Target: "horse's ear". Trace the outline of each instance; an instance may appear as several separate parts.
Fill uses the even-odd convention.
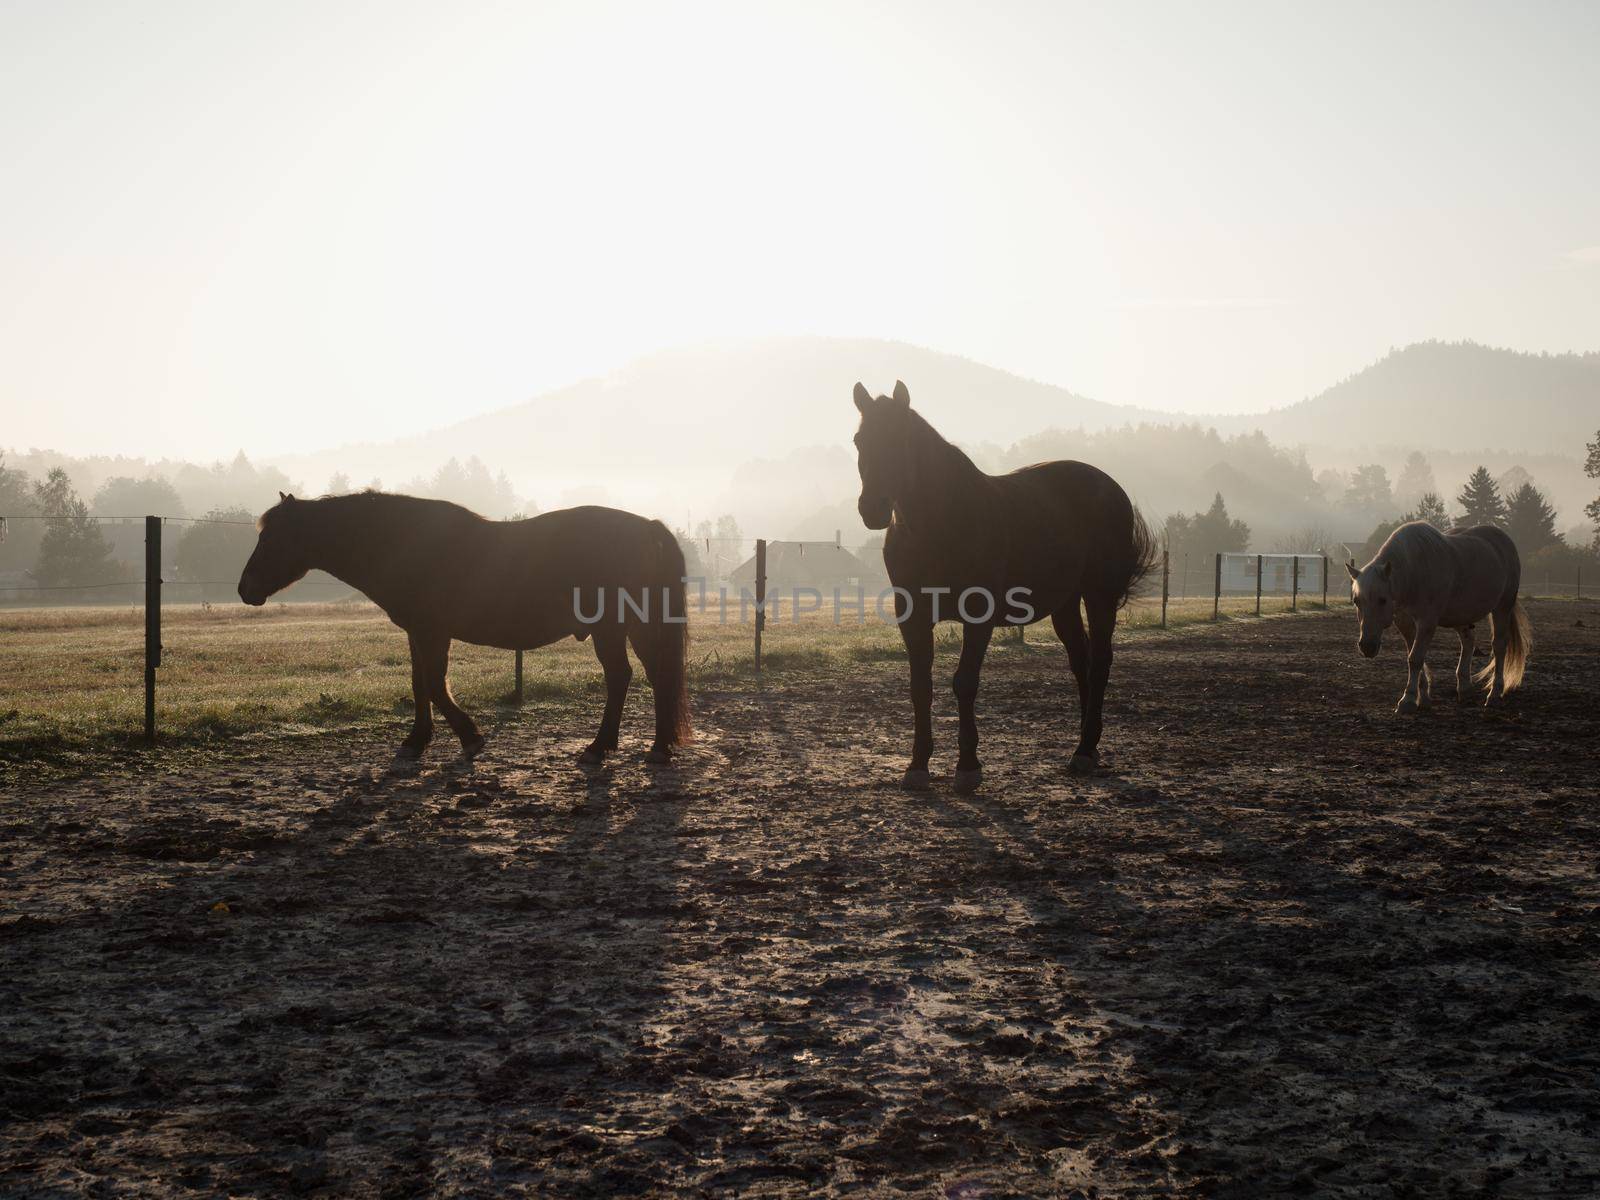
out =
[[[1353,559],[1347,561],[1345,565],[1346,569],[1352,580],[1359,580],[1359,572]]]
[[[859,411],[864,415],[873,398],[861,382],[856,382],[853,393],[854,403]]]
[[[1380,569],[1381,576],[1386,580],[1390,579],[1392,574],[1392,562],[1386,560],[1381,564]]]
[[[892,395],[894,402],[902,407],[909,408],[910,404],[910,397],[909,392],[905,384],[897,379]]]
[[[286,502],[293,497],[280,490],[279,492],[280,502]]]

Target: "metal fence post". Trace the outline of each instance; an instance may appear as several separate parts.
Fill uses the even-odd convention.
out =
[[[1168,607],[1170,570],[1169,553],[1166,549],[1162,552],[1162,589],[1161,612],[1161,628],[1166,629],[1168,624],[1167,611]]]
[[[762,636],[765,624],[765,602],[767,582],[766,568],[767,560],[767,539],[756,539],[756,575],[755,579],[756,597],[754,659],[757,675],[762,671]]]
[[[1218,551],[1215,556],[1214,591],[1214,602],[1213,621],[1218,620],[1220,615],[1220,599],[1222,575],[1222,553]]]
[[[147,515],[145,519],[145,692],[144,737],[146,743],[154,743],[156,736],[155,701],[156,673],[161,657],[161,520],[159,516]]]
[[[1292,567],[1292,578],[1291,611],[1297,611],[1297,607],[1299,572],[1298,565],[1299,555],[1294,553],[1291,557]]]
[[[1255,610],[1255,614],[1258,618],[1261,614],[1262,586],[1262,578],[1264,559],[1264,555],[1258,554],[1257,558]]]
[[[524,651],[520,648],[515,651],[515,668],[514,703],[520,707],[524,702]]]

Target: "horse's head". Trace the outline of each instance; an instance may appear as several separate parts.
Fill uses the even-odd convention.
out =
[[[904,496],[909,477],[911,424],[909,392],[904,383],[897,381],[892,396],[873,398],[860,382],[854,386],[854,402],[861,416],[860,426],[855,436],[862,489],[858,502],[858,511],[867,528],[880,531],[890,524],[896,498]]]
[[[309,570],[308,550],[300,517],[306,503],[281,492],[279,504],[268,510],[257,522],[258,542],[240,577],[238,590],[241,600],[248,605],[262,606],[270,596],[302,578]]]
[[[1346,569],[1352,579],[1351,597],[1360,618],[1359,648],[1364,657],[1373,658],[1379,653],[1383,631],[1393,625],[1395,604],[1392,577],[1392,563],[1388,561],[1374,562],[1359,571],[1352,560],[1346,563]]]

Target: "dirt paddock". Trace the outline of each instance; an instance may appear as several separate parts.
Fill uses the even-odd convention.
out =
[[[1237,623],[1123,644],[1112,681],[1104,773],[1082,781],[1064,774],[1076,719],[1059,648],[1001,648],[979,699],[987,783],[976,797],[951,794],[955,706],[941,688],[933,792],[898,791],[910,730],[903,667],[873,663],[837,678],[697,695],[699,738],[677,766],[651,773],[642,762],[648,705],[635,696],[619,761],[593,776],[572,765],[591,728],[508,722],[469,769],[441,742],[420,769],[390,769],[393,733],[257,741],[0,796],[0,1195],[75,1195],[915,1194],[941,1196],[1600,1195],[1600,605],[1535,604],[1535,649],[1525,690],[1498,714],[1446,704],[1414,719],[1392,714],[1404,677],[1398,649],[1360,661],[1349,614]]]

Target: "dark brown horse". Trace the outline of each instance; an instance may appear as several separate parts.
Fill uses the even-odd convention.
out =
[[[859,382],[853,392],[862,421],[855,437],[862,488],[858,506],[862,520],[871,529],[887,529],[883,554],[896,599],[896,614],[909,657],[915,738],[903,786],[919,789],[929,786],[934,625],[941,620],[960,620],[964,628],[963,648],[953,682],[959,710],[959,757],[954,782],[957,791],[974,790],[982,780],[974,706],[984,656],[996,625],[1029,622],[1047,614],[1066,647],[1080,697],[1082,732],[1069,769],[1082,774],[1097,766],[1104,696],[1112,663],[1112,638],[1118,611],[1152,563],[1155,543],[1122,487],[1094,466],[1070,461],[1043,463],[1000,476],[986,475],[910,408],[909,390],[898,381],[892,396],[873,398]]]
[[[594,763],[616,748],[623,705],[632,675],[627,648],[631,641],[654,691],[656,726],[650,761],[666,761],[690,729],[685,681],[687,637],[683,554],[671,532],[660,522],[605,507],[578,507],[511,522],[489,521],[453,503],[372,492],[304,501],[286,495],[260,518],[258,543],[239,580],[239,595],[253,606],[317,568],[364,592],[409,636],[416,721],[399,749],[400,757],[419,758],[433,736],[431,706],[436,704],[470,758],[485,744],[473,719],[456,704],[446,680],[451,639],[506,649],[532,649],[570,636],[591,637],[608,686],[603,720],[582,761]]]

